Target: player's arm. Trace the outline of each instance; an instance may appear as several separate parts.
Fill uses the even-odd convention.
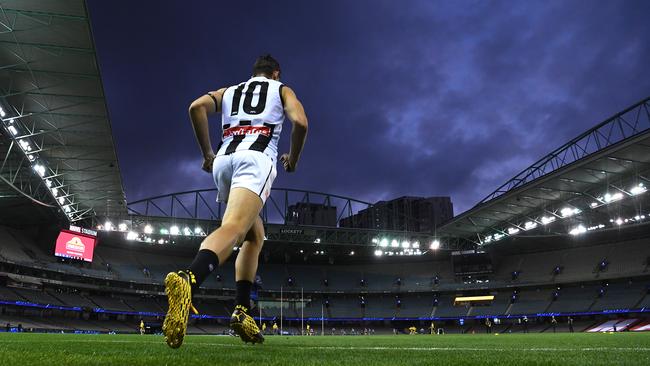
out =
[[[303,106],[297,98],[293,90],[286,86],[282,88],[282,94],[281,96],[284,103],[284,111],[287,117],[292,123],[291,144],[289,153],[281,155],[281,161],[286,171],[291,172],[295,171],[298,162],[306,139],[308,127],[308,121]]]
[[[210,173],[212,166],[212,162],[214,159],[214,154],[211,143],[209,133],[208,116],[220,112],[221,108],[221,102],[225,88],[215,91],[209,92],[193,101],[189,108],[189,113],[193,128],[204,159],[203,165],[202,169]]]

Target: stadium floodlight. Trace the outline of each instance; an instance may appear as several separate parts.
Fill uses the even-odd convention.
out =
[[[639,183],[638,185],[633,187],[630,189],[630,193],[633,195],[638,195],[646,192],[647,190],[643,183]]]
[[[65,205],[64,207],[63,205],[63,208],[66,213],[70,213],[71,211],[71,209],[69,205]]]
[[[55,198],[56,197],[57,197],[59,192],[58,188],[54,187],[52,189],[51,187],[51,192]]]
[[[614,222],[618,225],[619,225],[619,226],[623,224],[623,220],[621,218],[617,218]]]
[[[560,212],[560,213],[563,218],[570,217],[579,213],[580,213],[580,210],[576,208],[564,207]]]
[[[393,239],[391,242],[391,247],[395,248],[399,247],[399,244],[397,240]]]
[[[106,221],[104,225],[104,230],[108,231],[113,230],[113,226],[111,222],[110,221]]]
[[[29,142],[25,139],[20,139],[18,142],[23,151],[28,152],[29,152],[33,149],[32,148]]]
[[[431,243],[429,248],[432,250],[435,250],[439,249],[440,245],[440,242],[437,240],[433,240]]]
[[[169,233],[172,235],[178,235],[180,231],[179,227],[175,225],[174,225],[170,227]]]
[[[354,251],[350,251],[349,255],[352,256],[356,253]]]
[[[18,133],[17,128],[16,130],[15,126],[12,125],[8,127],[8,129],[13,136],[16,136]]]
[[[153,229],[151,225],[147,224],[148,225],[145,225],[144,229],[144,233],[147,234],[151,234],[153,233]]]
[[[43,177],[45,174],[45,168],[43,165],[39,164],[35,164],[33,167],[33,170],[39,174],[39,176]]]
[[[160,230],[160,234],[167,235],[169,234],[169,230],[165,228],[161,228]]]
[[[387,247],[388,245],[388,239],[386,238],[382,238],[380,242],[379,243],[380,247]]]
[[[492,236],[490,235],[491,236],[487,236],[484,238],[484,242],[486,243],[490,243],[492,240]]]
[[[315,244],[319,244],[321,241],[321,239],[320,238],[316,238],[314,241]]]
[[[509,235],[513,235],[517,234],[520,230],[520,229],[513,227],[510,228],[509,227],[507,231]]]
[[[47,187],[50,188],[51,188],[52,184],[52,181],[50,179],[46,179],[45,182]]]
[[[6,113],[4,109],[0,106],[0,117],[5,117],[6,115]]]
[[[619,192],[612,194],[607,193],[603,196],[603,200],[607,203],[613,202],[619,200],[623,198],[623,194]]]
[[[202,228],[197,226],[196,228],[195,226],[194,233],[197,235],[201,235],[203,232]]]
[[[183,233],[185,236],[189,236],[192,235],[192,232],[189,227],[184,227],[183,232]]]
[[[415,249],[417,249],[421,246],[420,245],[419,241],[415,241],[412,245],[412,247]]]
[[[118,230],[124,232],[122,231],[127,231],[128,228],[126,223],[120,223],[118,226]]]
[[[164,240],[163,239],[159,239],[158,242],[158,244],[164,244]]]
[[[593,202],[589,205],[593,208],[594,208],[598,206],[598,203],[597,202]]]
[[[586,232],[588,230],[582,225],[580,225],[576,227],[569,231],[569,234],[574,235],[578,235]]]
[[[132,231],[130,231],[127,233],[126,240],[132,241],[137,239],[138,238],[138,234]]]
[[[379,243],[379,239],[375,237],[376,238],[372,238],[371,242],[374,244],[378,244]]]
[[[375,250],[374,255],[377,256],[381,256],[383,255],[383,251],[381,250]]]
[[[537,223],[530,221],[529,221],[524,224],[524,228],[525,230],[529,230],[533,229],[537,227]]]
[[[410,248],[410,243],[407,241],[403,241],[401,245],[403,249],[404,248],[405,249]]]
[[[65,203],[65,198],[63,197],[59,197],[58,200],[59,204],[62,205]]]
[[[555,221],[556,219],[556,217],[552,216],[549,217],[545,216],[541,218],[541,221],[543,225],[546,225]]]

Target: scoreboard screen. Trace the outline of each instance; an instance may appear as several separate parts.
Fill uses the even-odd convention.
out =
[[[61,257],[82,260],[89,262],[92,262],[93,258],[94,249],[97,239],[96,237],[78,232],[67,230],[61,230],[57,238],[54,255]]]

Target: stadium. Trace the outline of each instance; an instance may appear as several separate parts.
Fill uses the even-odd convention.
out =
[[[186,344],[180,350],[167,349],[160,334],[168,305],[163,282],[167,273],[190,263],[204,237],[220,226],[226,206],[215,202],[217,190],[209,187],[132,200],[126,196],[85,1],[33,1],[8,1],[0,4],[3,26],[12,31],[0,33],[0,117],[0,181],[0,364],[195,364],[200,362],[250,364],[262,362],[281,365],[296,361],[306,364],[498,364],[645,364],[650,358],[650,155],[650,96],[591,122],[592,127],[537,160],[466,211],[454,217],[449,197],[407,197],[369,202],[340,194],[274,187],[261,213],[266,234],[255,285],[252,314],[267,337],[263,345],[246,345],[233,336],[228,325],[235,297],[234,259],[238,250],[207,279],[192,300],[199,313],[190,315]]]

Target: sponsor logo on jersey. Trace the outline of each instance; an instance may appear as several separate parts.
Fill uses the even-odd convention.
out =
[[[223,133],[223,139],[233,136],[244,135],[259,135],[270,136],[271,132],[270,128],[266,126],[237,126],[226,129]]]

